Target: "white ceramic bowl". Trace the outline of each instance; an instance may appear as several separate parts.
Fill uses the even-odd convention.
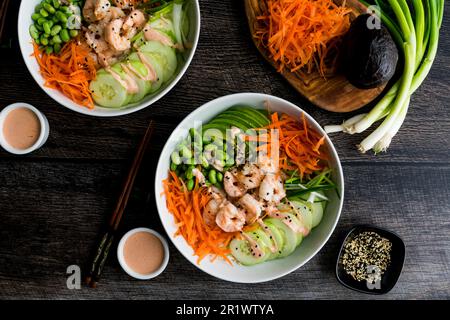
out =
[[[154,230],[147,228],[139,227],[141,228],[136,228],[129,231],[123,236],[118,245],[117,251],[117,255],[119,263],[125,272],[132,277],[141,280],[148,280],[156,277],[162,273],[166,268],[168,264],[170,254],[167,242],[163,236]],[[164,257],[162,262],[159,268],[153,272],[149,274],[141,274],[136,272],[131,268],[127,264],[124,255],[124,247],[126,242],[130,237],[139,232],[146,232],[151,234],[155,236],[160,240],[164,250]]]
[[[177,74],[172,80],[164,85],[157,93],[147,96],[141,101],[137,103],[129,105],[125,108],[119,109],[110,109],[96,106],[92,111],[75,103],[56,90],[48,88],[44,86],[44,80],[39,71],[39,67],[36,59],[32,56],[33,52],[32,38],[29,33],[29,28],[32,23],[31,15],[34,13],[34,7],[42,1],[40,0],[24,0],[21,2],[18,19],[18,35],[21,52],[26,65],[30,73],[38,84],[49,96],[62,105],[74,111],[91,116],[108,117],[124,115],[138,111],[149,106],[157,101],[170,91],[174,87],[184,74],[192,60],[197,46],[200,32],[200,12],[198,0],[189,0],[187,7],[190,20],[190,29],[187,38],[192,45],[190,49],[186,50],[185,57],[185,63],[179,67]]]
[[[197,264],[197,257],[193,255],[193,250],[181,236],[175,237],[176,228],[173,216],[167,210],[165,197],[161,195],[163,191],[162,183],[163,179],[167,178],[170,164],[170,155],[180,141],[186,137],[189,128],[198,126],[193,123],[199,121],[206,123],[219,113],[234,105],[241,104],[254,106],[263,110],[265,101],[269,102],[271,110],[299,117],[303,111],[312,128],[321,134],[326,135],[318,123],[312,117],[295,105],[280,98],[268,95],[255,93],[242,93],[222,97],[205,104],[188,115],[179,125],[170,136],[161,154],[156,172],[155,183],[155,197],[160,218],[169,237],[176,247],[185,257],[189,261],[203,271],[213,276],[224,280],[241,283],[254,283],[268,281],[284,276],[297,269],[313,258],[329,239],[339,219],[343,203],[344,189],[343,173],[337,153],[330,139],[326,136],[326,144],[330,157],[330,166],[333,170],[333,179],[337,185],[340,198],[333,191],[326,195],[330,198],[322,221],[290,256],[249,267],[236,264],[232,266],[219,259],[212,263],[206,258],[199,264]]]
[[[48,121],[44,114],[40,112],[37,108],[29,104],[20,102],[9,105],[3,109],[0,113],[0,146],[10,153],[18,155],[24,155],[32,152],[42,147],[46,142],[48,138],[50,130]],[[11,146],[5,138],[3,132],[4,122],[7,116],[10,112],[20,108],[26,108],[32,111],[36,115],[39,120],[41,130],[38,138],[34,144],[30,147],[26,149],[18,149]]]

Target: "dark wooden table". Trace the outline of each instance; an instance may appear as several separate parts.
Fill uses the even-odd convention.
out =
[[[354,292],[341,286],[335,278],[334,269],[337,250],[343,236],[354,224],[371,223],[398,232],[406,243],[407,254],[403,273],[395,288],[381,299],[450,299],[450,107],[450,34],[449,5],[446,9],[439,54],[430,76],[414,96],[406,121],[387,154],[373,155],[359,155],[354,146],[363,136],[336,135],[332,137],[342,161],[346,185],[345,203],[339,224],[330,240],[316,257],[299,270],[281,279],[262,284],[246,285],[223,282],[203,273],[186,261],[172,245],[169,266],[159,278],[145,282],[133,280],[122,271],[113,253],[109,259],[102,281],[97,289],[68,290],[66,286],[66,268],[70,265],[84,265],[97,239],[98,233],[112,210],[131,159],[150,118],[156,121],[156,130],[135,187],[121,227],[121,233],[138,226],[147,226],[162,231],[155,205],[153,187],[154,172],[159,153],[171,131],[187,114],[207,101],[223,95],[240,92],[262,92],[279,96],[295,103],[315,117],[322,125],[339,122],[348,117],[319,110],[302,99],[268,64],[263,62],[251,42],[241,1],[201,0],[202,26],[199,47],[190,68],[174,90],[154,105],[144,110],[124,117],[103,119],[80,115],[59,105],[46,95],[33,80],[26,68],[14,39],[10,48],[4,40],[0,54],[0,108],[17,101],[29,102],[45,113],[50,123],[51,133],[46,146],[31,155],[17,157],[0,150],[0,299],[40,298],[55,299],[248,299],[371,299],[378,298]],[[12,9],[8,23],[9,34],[14,38],[17,10]]]

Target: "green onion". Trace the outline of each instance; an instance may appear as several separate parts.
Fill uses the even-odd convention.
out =
[[[442,21],[444,4],[444,0],[411,0],[413,11],[413,15],[406,0],[376,0],[380,10],[379,14],[382,21],[390,31],[394,39],[399,46],[404,57],[403,75],[381,99],[373,109],[367,114],[356,116],[346,121],[341,125],[325,126],[325,131],[329,133],[342,131],[351,134],[362,133],[380,120],[384,119],[380,125],[365,139],[357,146],[362,153],[372,150],[376,153],[387,150],[393,138],[398,132],[404,121],[409,107],[411,96],[420,86],[428,75],[436,55],[439,41],[439,31]],[[368,5],[365,1],[359,0],[364,4]],[[389,16],[391,10],[394,16]]]

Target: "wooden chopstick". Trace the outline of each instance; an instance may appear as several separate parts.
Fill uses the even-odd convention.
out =
[[[4,27],[7,15],[9,0],[3,0],[1,4],[0,11],[0,41],[2,40],[3,36]]]
[[[115,209],[109,222],[107,229],[102,236],[90,265],[88,276],[86,277],[86,281],[89,286],[95,288],[100,278],[103,268],[105,264],[111,247],[115,238],[115,233],[118,228],[125,209],[134,184],[135,179],[144,155],[153,132],[153,121],[150,121],[145,134],[140,144],[134,159],[120,195]]]

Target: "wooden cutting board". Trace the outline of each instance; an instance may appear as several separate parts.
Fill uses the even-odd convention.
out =
[[[323,109],[334,112],[349,112],[360,108],[366,105],[375,99],[383,90],[385,86],[372,89],[358,89],[348,82],[344,75],[339,73],[328,75],[325,80],[318,72],[308,74],[297,72],[293,73],[285,69],[281,74],[297,91],[315,105]],[[253,35],[257,23],[256,18],[266,12],[266,0],[244,0],[246,13],[251,33]],[[353,19],[362,13],[366,13],[366,7],[357,0],[346,0],[346,6],[353,10]],[[268,62],[275,68],[277,68],[273,61],[269,58],[268,53],[265,49],[260,47],[254,37],[252,37],[255,44],[259,51]],[[342,4],[343,0],[335,0],[335,3]]]

